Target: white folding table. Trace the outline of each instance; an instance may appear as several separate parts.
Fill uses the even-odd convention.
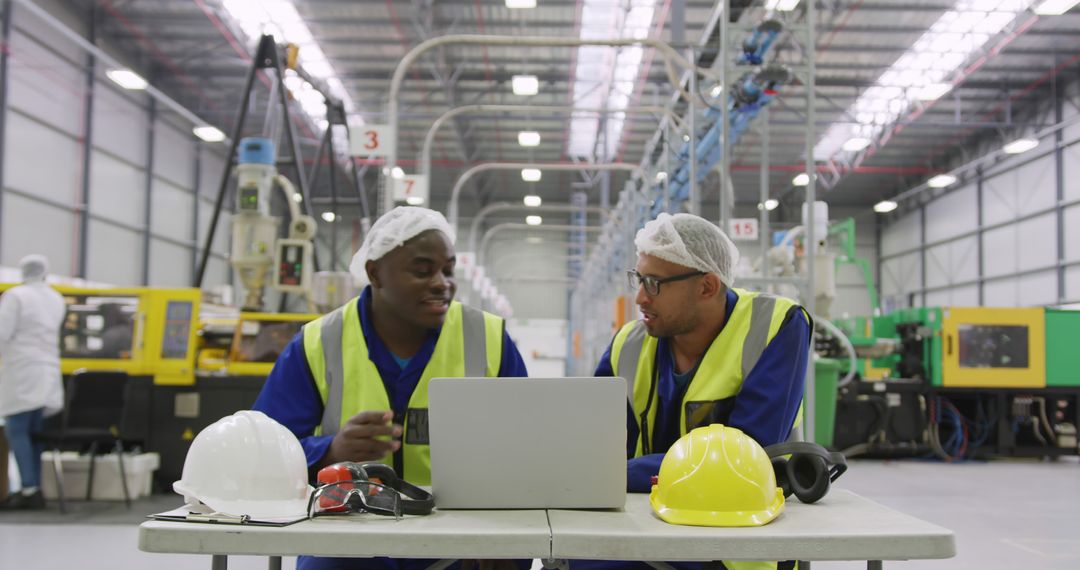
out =
[[[553,566],[557,560],[578,559],[658,561],[683,560],[797,560],[801,561],[866,560],[869,568],[880,568],[882,560],[945,559],[955,555],[954,535],[949,530],[893,510],[838,488],[817,504],[807,506],[792,499],[779,519],[761,528],[727,528],[676,526],[664,523],[649,510],[647,495],[631,494],[623,511],[581,511],[565,510],[439,511],[427,517],[407,517],[402,520],[365,514],[343,517],[322,517],[279,528],[239,525],[152,521],[140,525],[139,548],[146,552],[210,554],[214,570],[225,569],[227,554],[271,556],[271,568],[280,567],[280,556],[374,557],[379,556],[444,559],[538,558]]]

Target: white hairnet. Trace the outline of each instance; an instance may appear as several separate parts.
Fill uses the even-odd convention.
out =
[[[651,255],[664,260],[704,272],[717,274],[726,286],[733,286],[734,270],[739,260],[739,253],[734,244],[722,230],[714,224],[698,216],[683,213],[672,215],[663,212],[655,219],[650,221],[637,232],[634,242],[638,254]]]
[[[24,282],[33,282],[44,281],[48,271],[49,265],[46,257],[39,254],[31,254],[22,258],[19,262],[20,269],[21,269]]]
[[[407,241],[426,231],[437,230],[445,234],[453,241],[454,233],[444,216],[438,212],[424,207],[399,206],[379,218],[371,228],[350,264],[350,272],[357,281],[364,283],[368,281],[365,266],[367,261],[380,259],[388,253],[401,246]]]

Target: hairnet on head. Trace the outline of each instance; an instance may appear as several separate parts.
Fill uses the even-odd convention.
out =
[[[31,254],[22,258],[19,263],[24,282],[37,281],[43,281],[48,273],[49,265],[46,257],[39,254]]]
[[[657,218],[646,223],[644,227],[637,232],[634,242],[638,254],[650,255],[667,261],[704,272],[717,274],[726,286],[733,286],[734,270],[739,260],[739,253],[734,244],[722,230],[714,224],[698,216],[683,213],[672,215],[663,212]]]
[[[399,206],[379,218],[371,228],[359,249],[353,257],[350,266],[350,271],[354,278],[362,283],[367,283],[366,262],[377,260],[422,233],[431,230],[438,230],[454,241],[454,233],[444,216],[438,212],[424,207]]]

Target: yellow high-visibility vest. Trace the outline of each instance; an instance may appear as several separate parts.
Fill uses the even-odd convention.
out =
[[[399,475],[417,485],[430,485],[430,454],[427,417],[429,380],[436,377],[498,377],[502,356],[504,321],[499,317],[455,302],[451,303],[433,352],[409,400],[404,419]],[[317,435],[336,434],[348,419],[362,411],[391,409],[388,395],[378,370],[370,358],[359,318],[359,298],[304,326],[303,339],[306,358],[324,406],[322,420],[316,430]],[[381,461],[394,466],[393,457],[388,455]]]

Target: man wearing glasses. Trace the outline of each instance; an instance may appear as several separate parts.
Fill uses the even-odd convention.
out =
[[[663,214],[646,224],[636,235],[637,265],[627,276],[643,318],[625,325],[615,336],[596,369],[596,376],[620,376],[629,380],[631,405],[628,411],[628,491],[648,492],[666,451],[677,439],[697,427],[720,423],[741,429],[763,446],[787,441],[797,423],[810,347],[812,321],[805,310],[789,299],[733,288],[733,273],[740,255],[731,240],[713,223],[692,214]]]

